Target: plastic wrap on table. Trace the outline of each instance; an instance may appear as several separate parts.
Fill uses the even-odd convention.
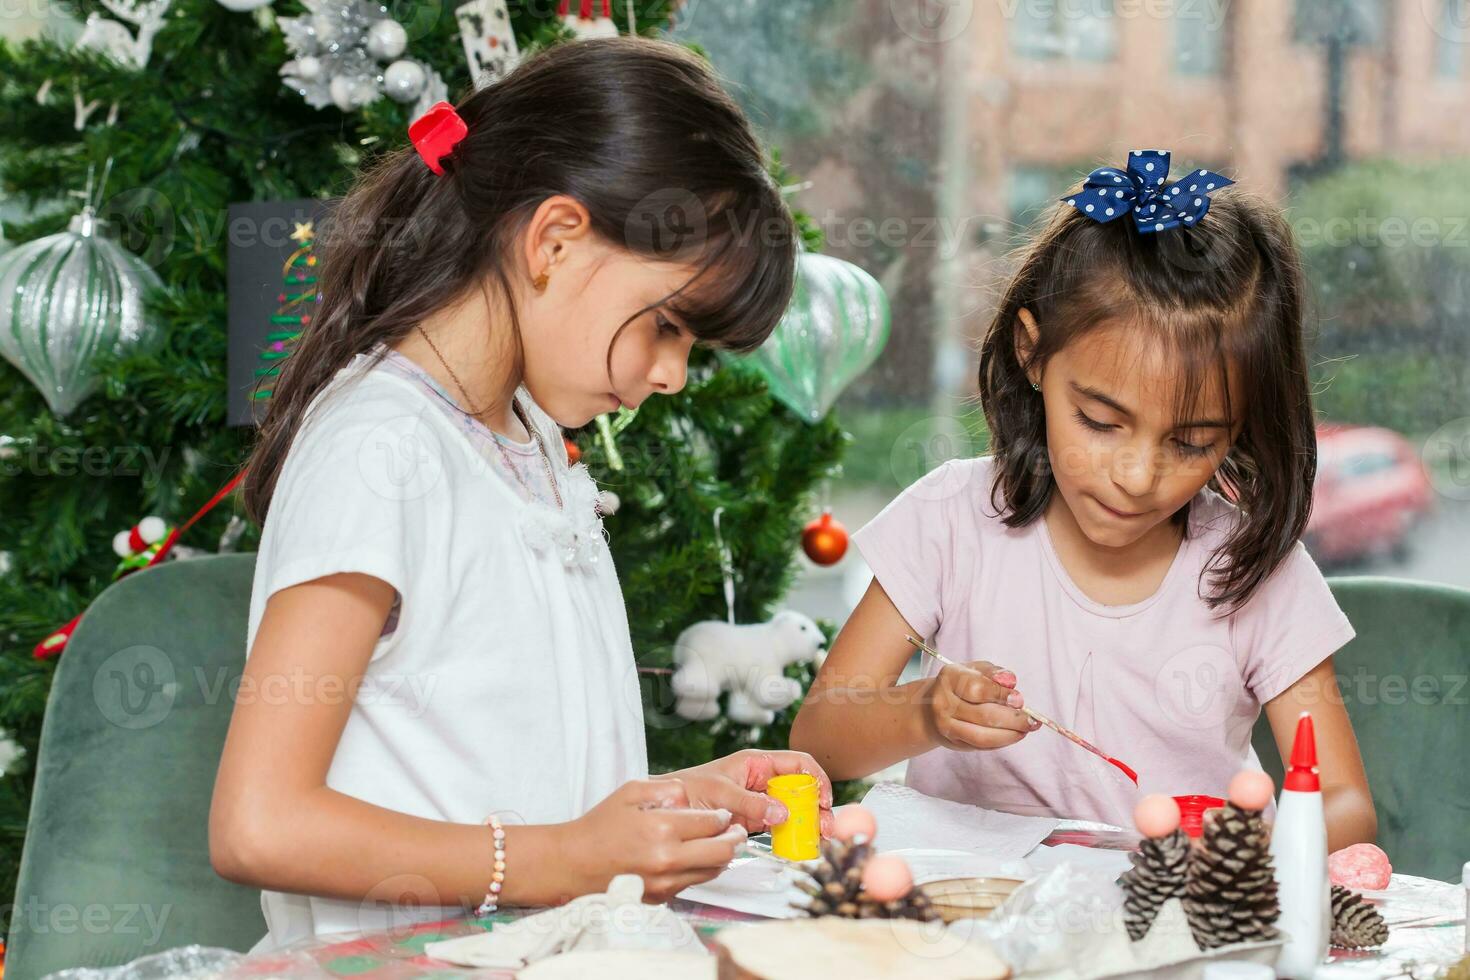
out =
[[[224,948],[188,945],[141,957],[125,964],[111,967],[69,968],[46,975],[45,980],[243,980],[248,977],[268,976],[284,980],[317,980],[327,975],[312,957],[298,953],[287,953],[272,957],[269,968],[264,968],[262,963],[239,952]]]
[[[977,920],[976,929],[1017,974],[1055,970],[1070,966],[1096,947],[1100,938],[1111,932],[1122,908],[1123,894],[1111,874],[1095,869],[1081,868],[1065,862],[1022,885],[986,919]]]
[[[1122,917],[1123,894],[1111,872],[1063,863],[1019,888],[987,919],[973,922],[973,938],[985,942],[1012,967],[1014,976],[1050,980],[1098,980],[1105,977],[1147,977],[1156,980],[1188,980],[1202,976],[1205,964],[1222,960],[1241,960],[1269,964],[1275,961],[1280,943],[1242,943],[1202,953],[1194,942],[1178,898],[1165,902],[1148,934],[1137,944],[1129,939]]]

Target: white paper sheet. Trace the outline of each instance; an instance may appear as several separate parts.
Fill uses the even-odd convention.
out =
[[[678,894],[678,898],[770,918],[795,918],[803,914],[791,904],[804,904],[810,899],[793,883],[802,875],[797,868],[781,865],[772,859],[738,858],[714,880],[686,888]]]
[[[876,847],[882,852],[906,848],[968,851],[998,861],[1021,859],[1039,845],[1059,824],[1056,818],[1011,814],[927,796],[906,786],[881,782],[869,790],[861,804],[873,813],[877,823]]]

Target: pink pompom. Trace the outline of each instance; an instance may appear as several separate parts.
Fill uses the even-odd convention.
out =
[[[1134,810],[1134,821],[1140,833],[1149,838],[1162,838],[1172,833],[1180,826],[1181,814],[1179,805],[1172,797],[1161,794],[1151,794],[1142,798]]]
[[[1259,770],[1243,770],[1233,777],[1228,788],[1228,797],[1231,803],[1240,809],[1252,811],[1260,811],[1266,807],[1274,795],[1274,785],[1269,775]]]
[[[913,885],[912,874],[906,862],[901,858],[890,855],[877,855],[870,858],[864,867],[862,878],[862,889],[874,900],[884,902],[896,900],[908,894]]]
[[[1392,870],[1391,864],[1385,852],[1372,843],[1358,843],[1334,852],[1327,857],[1330,882],[1355,890],[1381,890],[1389,887]]]
[[[876,819],[870,810],[859,805],[854,804],[840,808],[834,815],[834,837],[845,842],[850,842],[854,836],[861,834],[867,841],[872,841],[876,834]]]

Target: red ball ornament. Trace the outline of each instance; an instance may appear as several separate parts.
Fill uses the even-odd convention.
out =
[[[815,564],[827,566],[835,564],[844,556],[848,546],[848,533],[845,527],[833,517],[830,511],[824,511],[820,517],[807,524],[802,534],[802,546],[805,553]]]
[[[579,446],[569,438],[564,437],[564,441],[565,447],[570,463],[574,465],[580,461],[582,455]]]

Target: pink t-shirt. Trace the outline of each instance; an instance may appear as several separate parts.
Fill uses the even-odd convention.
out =
[[[1137,603],[1113,607],[1091,600],[1073,583],[1055,551],[1044,519],[1017,530],[1006,527],[991,505],[992,457],[949,461],[910,486],[852,539],[909,626],[952,661],[986,660],[1014,671],[1027,704],[1138,771],[1138,789],[1112,767],[1045,728],[1002,750],[962,752],[940,747],[909,760],[907,784],[929,795],[1017,813],[1043,813],[1132,827],[1132,809],[1142,793],[1224,795],[1230,777],[1243,768],[1261,768],[1249,740],[1261,707],[1355,636],[1314,562],[1300,542],[1239,612],[1222,618],[1199,598],[1199,575],[1239,511],[1208,488],[1191,501],[1190,532],[1156,593]],[[941,665],[925,656],[925,676],[937,673]]]

